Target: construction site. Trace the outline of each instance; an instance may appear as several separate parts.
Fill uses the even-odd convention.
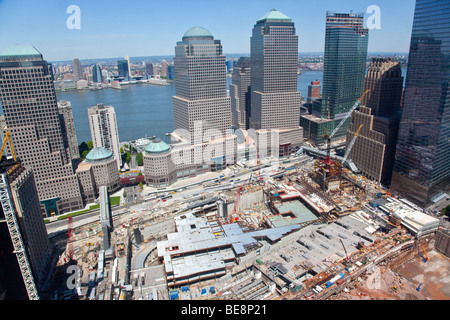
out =
[[[279,161],[259,159],[255,162],[229,166],[218,177],[185,186],[153,190],[147,193],[145,200],[130,207],[129,211],[113,216],[106,191],[100,197],[100,215],[98,221],[74,230],[68,218],[68,241],[63,243],[59,263],[60,267],[75,264],[80,268],[81,284],[72,294],[82,299],[99,300],[249,300],[394,299],[449,299],[449,293],[437,275],[438,271],[448,274],[448,228],[442,226],[443,220],[430,216],[405,199],[395,198],[379,184],[362,176],[348,157],[359,131],[355,135],[342,158],[331,153],[331,140],[342,123],[330,134],[323,132],[327,140],[326,150],[319,150],[305,145],[296,153]],[[70,291],[54,290],[65,299],[71,299]],[[64,286],[67,276],[60,276],[57,286]],[[438,250],[435,250],[435,233],[439,233]]]

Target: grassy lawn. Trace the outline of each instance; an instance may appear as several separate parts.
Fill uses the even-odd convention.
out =
[[[99,209],[100,205],[99,204],[95,204],[90,206],[89,209],[84,210],[75,212],[59,217],[58,218],[57,220],[62,220],[67,218],[70,216],[74,217],[75,216],[81,215],[96,209]],[[118,197],[110,197],[110,200],[111,206],[119,205],[120,203],[120,196],[116,196]],[[50,221],[48,219],[44,219],[44,222],[47,223]]]

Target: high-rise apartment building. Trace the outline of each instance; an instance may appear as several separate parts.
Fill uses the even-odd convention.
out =
[[[124,58],[127,62],[127,69],[128,67],[127,71],[130,78],[132,76],[131,69],[131,64],[129,56],[125,56]]]
[[[161,76],[167,77],[165,76],[167,76],[167,64],[166,60],[163,59],[161,63]]]
[[[0,54],[0,96],[6,122],[6,130],[10,131],[15,152],[25,166],[33,170],[40,201],[47,215],[58,214],[83,208],[83,203],[77,178],[74,172],[69,154],[64,143],[63,131],[61,126],[53,81],[49,66],[40,53],[33,46],[8,46]]]
[[[103,79],[102,70],[101,66],[97,64],[95,64],[92,69],[92,75],[94,84],[95,83],[103,83]]]
[[[70,159],[74,160],[75,159],[79,159],[80,157],[77,138],[76,135],[75,127],[71,105],[70,101],[58,101],[58,108],[61,126],[63,132],[63,136],[66,149],[68,149]]]
[[[250,93],[251,68],[250,57],[240,57],[233,69],[232,78],[232,82],[230,85],[230,91],[232,114],[232,123],[233,127],[243,129],[249,129],[249,121],[250,97],[251,91]]]
[[[227,130],[231,128],[231,111],[230,98],[227,94],[225,56],[222,51],[221,40],[215,40],[212,35],[207,29],[200,27],[193,27],[184,34],[181,41],[177,42],[174,59],[176,94],[173,98],[174,124],[176,129],[185,129],[190,133],[192,142],[194,142],[194,125],[201,123],[204,131],[208,129],[218,129],[224,136]]]
[[[434,197],[450,190],[450,70],[450,7],[447,1],[416,0],[416,4],[413,24],[401,122],[400,123],[394,169],[391,187],[392,191],[404,196],[415,203],[423,207],[432,202]]]
[[[146,64],[146,72],[149,76],[153,76],[154,74],[154,68],[152,63],[148,62]]]
[[[303,137],[302,130],[299,126],[301,93],[297,90],[298,38],[294,24],[291,18],[274,9],[256,21],[251,38],[251,105],[250,128],[257,130],[280,129],[280,135],[285,133],[289,135],[296,132],[291,141],[284,144],[283,149],[289,152],[300,145]]]
[[[39,290],[46,278],[51,256],[51,246],[42,217],[40,204],[32,170],[28,169],[19,162],[3,160],[0,166],[0,222],[0,270],[0,287],[5,288],[5,299],[11,300],[26,299],[34,300],[39,299]]]
[[[72,67],[73,71],[74,79],[76,81],[80,80],[84,78],[83,75],[83,71],[81,63],[79,59],[73,59]]]
[[[326,21],[326,29],[324,55],[324,70],[322,88],[322,97],[320,101],[313,102],[312,107],[312,115],[318,119],[311,117],[302,117],[301,123],[304,128],[309,128],[316,127],[323,131],[323,126],[313,126],[322,120],[332,124],[332,130],[336,126],[346,117],[348,112],[363,93],[364,81],[366,66],[368,43],[369,36],[368,29],[363,26],[364,18],[364,14],[360,13],[333,13],[327,12]],[[347,119],[333,138],[338,139],[345,136],[351,119]],[[317,144],[325,142],[324,131],[319,132],[311,132],[311,137],[316,137],[313,142]]]
[[[120,170],[122,163],[117,125],[116,114],[113,106],[105,106],[102,104],[98,104],[88,109],[89,121],[92,139],[94,148],[104,147],[112,152],[117,162],[117,168]]]
[[[389,185],[391,179],[394,161],[400,115],[401,98],[403,89],[403,78],[400,63],[391,58],[373,58],[369,66],[365,81],[365,85],[364,90],[370,90],[364,97],[359,111],[354,111],[352,115],[347,136],[347,147],[349,145],[361,125],[363,125],[356,142],[349,155],[358,168],[362,172],[370,178],[386,185]]]

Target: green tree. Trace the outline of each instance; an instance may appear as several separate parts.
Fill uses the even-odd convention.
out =
[[[142,190],[143,188],[143,184],[142,180],[139,184],[140,189]]]
[[[127,164],[129,164],[131,160],[131,154],[128,150],[126,153],[126,160],[125,160]]]
[[[87,145],[90,151],[91,150],[93,149],[93,141],[89,141],[88,140]]]
[[[136,162],[138,166],[143,166],[143,154],[141,153],[137,153],[136,156]]]

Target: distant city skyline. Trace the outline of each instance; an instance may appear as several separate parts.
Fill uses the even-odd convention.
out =
[[[42,52],[48,61],[62,61],[77,58],[82,59],[174,55],[174,44],[190,27],[199,26],[207,28],[215,38],[221,39],[225,54],[250,52],[250,39],[254,22],[270,10],[274,8],[291,17],[296,26],[299,37],[299,52],[323,52],[325,35],[325,17],[327,11],[342,12],[365,12],[366,21],[372,14],[366,13],[368,6],[375,5],[380,8],[381,18],[381,28],[370,30],[369,52],[391,52],[408,53],[409,48],[415,0],[394,1],[380,0],[343,0],[338,2],[330,0],[318,0],[314,2],[303,2],[291,0],[270,1],[266,0],[257,1],[251,0],[240,2],[233,0],[222,2],[201,0],[185,1],[175,0],[170,7],[165,8],[163,4],[152,1],[144,1],[112,2],[105,3],[82,0],[78,1],[68,1],[46,0],[38,2],[29,0],[16,1],[8,0],[0,0],[0,49],[12,44],[32,45]],[[73,3],[80,8],[80,29],[69,30],[66,23],[71,15],[66,9]],[[157,15],[154,8],[158,8]]]

